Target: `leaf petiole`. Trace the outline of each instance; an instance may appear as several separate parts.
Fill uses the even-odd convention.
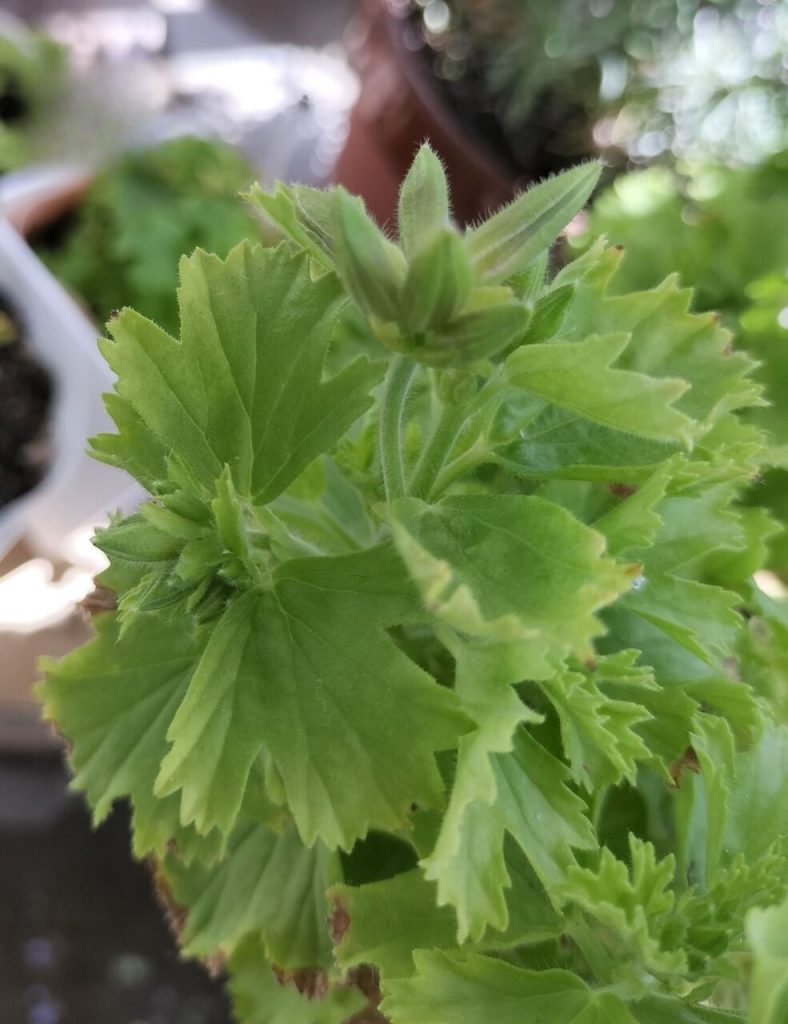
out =
[[[446,461],[452,450],[462,427],[467,419],[468,411],[466,406],[454,404],[444,404],[434,421],[430,434],[415,466],[408,489],[411,496],[423,498],[428,496]]]
[[[384,383],[379,430],[379,451],[385,498],[389,502],[405,495],[405,475],[402,448],[402,425],[406,401],[417,366],[413,360],[401,355],[395,355],[390,364]]]

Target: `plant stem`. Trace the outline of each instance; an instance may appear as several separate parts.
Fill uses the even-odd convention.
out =
[[[457,478],[485,463],[488,459],[488,452],[477,444],[460,455],[447,465],[442,468],[435,480],[429,492],[428,497],[433,500],[440,496]]]
[[[599,936],[591,929],[586,921],[579,914],[572,917],[567,924],[567,933],[574,942],[580,951],[599,982],[605,983],[610,980],[612,965],[611,957],[600,941]]]
[[[405,404],[410,385],[416,369],[416,364],[411,360],[401,355],[396,355],[392,360],[385,379],[379,430],[379,450],[385,496],[389,502],[405,494],[405,478],[402,453],[402,423]]]
[[[432,430],[413,471],[409,488],[409,492],[416,497],[427,497],[440,472],[443,468],[467,415],[466,407],[454,404],[445,404],[433,424]]]

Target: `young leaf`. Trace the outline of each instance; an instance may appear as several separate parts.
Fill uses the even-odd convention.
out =
[[[597,871],[577,866],[568,868],[565,882],[556,887],[562,897],[570,901],[599,923],[598,940],[610,957],[610,969],[614,978],[625,978],[631,972],[635,977],[644,968],[658,975],[679,973],[686,969],[686,957],[682,950],[663,945],[663,934],[672,920],[675,898],[669,887],[674,877],[675,859],[671,856],[657,862],[654,847],[630,835],[630,868],[619,860],[606,848],[602,849]]]
[[[634,784],[638,761],[649,760],[649,751],[643,740],[634,729],[640,723],[653,717],[641,704],[607,698],[597,685],[592,673],[562,670],[542,684],[542,688],[555,707],[560,721],[564,752],[572,768],[574,779],[590,792],[602,789],[606,785],[615,785],[625,778]]]
[[[258,185],[253,186],[246,198],[291,241],[305,251],[325,269],[334,270],[334,253],[331,235],[333,207],[330,196],[326,193],[297,186],[288,186],[278,182],[272,193],[267,193]],[[319,197],[318,204],[322,214],[321,223],[305,215],[305,208],[310,209],[309,195],[313,192]],[[303,201],[300,205],[297,197]]]

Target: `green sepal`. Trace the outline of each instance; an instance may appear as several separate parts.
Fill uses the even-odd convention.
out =
[[[448,226],[450,221],[450,209],[447,180],[441,160],[430,146],[425,143],[420,148],[400,188],[398,207],[398,225],[400,241],[406,254],[411,259],[422,249],[424,242],[432,237],[433,233]]]
[[[481,279],[491,282],[503,281],[526,268],[540,253],[551,245],[561,231],[586,203],[600,176],[602,166],[598,163],[588,163],[572,169],[533,187],[475,229],[466,234],[467,248],[475,270]]]
[[[406,261],[400,249],[388,240],[366,212],[361,200],[351,196],[339,186],[334,194],[334,216],[337,272],[348,291],[363,310],[385,322],[397,322],[402,314],[402,290],[406,275]]]
[[[432,328],[438,328],[447,323],[466,302],[471,288],[472,274],[470,263],[460,236],[452,228],[444,228],[433,233],[411,258],[402,294],[400,319],[405,329],[419,333]]]

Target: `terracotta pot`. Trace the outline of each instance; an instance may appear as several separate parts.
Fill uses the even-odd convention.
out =
[[[399,185],[420,143],[429,139],[445,163],[451,185],[455,218],[465,225],[507,201],[525,182],[477,138],[460,125],[427,70],[404,43],[403,20],[393,0],[362,0],[357,39],[351,43],[354,61],[361,77],[361,94],[352,114],[348,138],[333,175],[336,181],[364,198],[369,210],[382,225],[394,221]]]

